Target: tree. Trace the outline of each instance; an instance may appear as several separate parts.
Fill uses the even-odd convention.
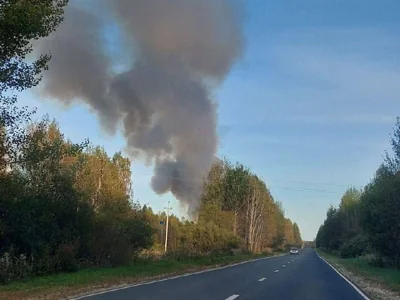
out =
[[[203,185],[201,203],[204,204],[213,204],[221,208],[223,204],[224,196],[224,185],[225,175],[226,171],[229,166],[224,161],[217,159],[213,164],[208,173]]]
[[[101,147],[87,147],[87,143],[75,144],[65,139],[56,122],[44,121],[26,128],[25,139],[20,149],[19,160],[13,165],[13,169],[1,178],[0,185],[0,256],[5,252],[10,252],[14,255],[32,258],[31,264],[25,264],[27,275],[45,274],[62,271],[73,271],[79,268],[79,260],[98,265],[112,266],[127,263],[140,251],[152,245],[154,232],[149,222],[134,210],[140,210],[130,203],[131,186],[127,179],[130,175],[130,161],[119,153],[110,158]]]
[[[25,107],[20,108],[16,106],[17,98],[15,97],[3,97],[0,93],[0,176],[13,166],[11,165],[18,161],[18,156],[20,153],[21,147],[25,144],[28,137],[25,134],[25,125],[31,120],[31,116],[35,113],[36,110],[30,111]]]
[[[2,251],[7,251],[12,248],[19,253],[33,256],[40,262],[34,267],[43,270],[39,265],[50,256],[55,256],[57,251],[61,251],[62,243],[74,244],[80,238],[88,237],[91,215],[90,208],[81,201],[81,195],[73,188],[74,174],[74,169],[62,167],[62,162],[65,157],[75,155],[84,149],[76,145],[66,142],[54,123],[48,123],[44,121],[31,127],[28,134],[29,138],[21,149],[21,159],[0,183],[2,194],[0,201],[1,213],[3,222],[4,236],[0,242]],[[53,272],[56,268],[65,266],[60,255],[59,266],[54,266]],[[71,261],[75,260],[74,256]]]
[[[303,242],[301,236],[300,230],[297,224],[298,223],[293,223],[294,240],[296,246],[301,246]]]
[[[400,174],[393,175],[386,167],[382,165],[378,171],[374,180],[367,186],[361,199],[361,204],[362,216],[361,221],[362,227],[368,237],[371,246],[379,257],[389,259],[395,266],[400,267],[400,226],[399,222],[400,216]]]
[[[328,209],[326,218],[323,225],[320,228],[318,232],[316,241],[317,247],[325,248],[329,250],[337,250],[340,248],[342,241],[343,227],[343,223],[341,217],[340,211],[332,206]]]
[[[392,152],[393,152],[391,156],[387,151],[386,153],[384,165],[386,169],[385,168],[385,172],[391,172],[392,174],[396,174],[400,172],[400,117],[397,117],[395,127],[393,130],[393,133],[391,139]]]
[[[0,0],[0,144],[0,174],[5,172],[16,159],[19,147],[24,143],[25,136],[24,135],[23,125],[30,121],[30,117],[35,111],[29,111],[26,107],[20,108],[16,106],[17,100],[16,96],[12,94],[5,94],[5,92],[10,90],[11,92],[20,91],[36,86],[41,80],[41,72],[46,69],[48,61],[50,60],[50,54],[41,54],[38,59],[29,64],[26,60],[27,56],[33,51],[33,41],[47,36],[54,31],[62,20],[64,9],[69,0]]]
[[[392,150],[390,154],[387,150],[384,161],[380,166],[371,182],[366,186],[362,192],[353,188],[348,189],[343,196],[338,209],[332,207],[328,210],[327,217],[318,232],[316,240],[317,247],[322,247],[332,250],[339,250],[341,257],[355,257],[368,251],[376,254],[382,263],[390,262],[393,266],[400,267],[400,196],[400,120],[398,117],[391,139]]]
[[[265,205],[265,199],[264,197],[266,189],[265,185],[256,176],[252,175],[249,179],[249,183],[251,186],[251,192],[247,195],[246,212],[246,234],[245,234],[247,246],[250,251],[256,251],[259,247],[261,240],[262,229],[264,213]]]
[[[103,209],[116,210],[121,209],[126,210],[129,205],[129,200],[131,197],[132,192],[130,180],[131,171],[130,170],[130,163],[129,159],[123,157],[120,153],[116,153],[111,159],[107,154],[105,150],[101,147],[95,147],[91,146],[77,158],[80,164],[79,170],[77,174],[76,185],[77,189],[86,195],[97,212]]]
[[[400,217],[400,120],[398,117],[391,140],[392,150],[392,154],[386,153],[386,157],[384,162],[378,169],[374,178],[370,184],[368,184],[361,198],[362,221],[362,226],[368,237],[371,246],[381,258],[389,259],[395,267],[400,267],[400,225],[399,221]]]
[[[20,91],[36,86],[40,81],[40,73],[45,69],[50,58],[50,54],[42,54],[37,60],[30,64],[26,63],[26,58],[33,50],[32,41],[45,37],[55,30],[63,18],[64,7],[68,4],[68,0],[0,0],[0,71],[0,89],[1,95],[8,89]]]
[[[361,229],[359,224],[360,222],[359,217],[360,219],[360,200],[362,193],[360,190],[353,188],[349,188],[344,194],[341,199],[341,202],[339,206],[339,210],[341,221],[344,223],[342,227],[343,229],[343,235],[345,239],[349,239],[360,233]]]
[[[234,234],[237,234],[238,230],[238,221],[239,213],[241,209],[243,204],[250,193],[249,170],[242,165],[238,163],[234,166],[231,165],[229,161],[226,160],[225,163],[227,167],[225,175],[224,188],[224,197],[222,210],[232,211],[234,215],[233,223],[232,226]]]
[[[282,249],[284,246],[286,242],[285,229],[285,213],[281,202],[277,202],[276,204],[275,211],[275,218],[277,226],[276,227],[276,232],[274,236],[273,243],[273,248],[278,249]]]

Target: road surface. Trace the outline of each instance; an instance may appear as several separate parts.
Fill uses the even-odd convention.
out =
[[[333,270],[330,266],[320,259],[313,249],[302,249],[299,255],[289,255],[265,259],[216,270],[138,286],[118,290],[90,296],[80,299],[95,300],[109,300],[113,299],[130,300],[227,300],[248,300],[275,299],[284,300],[288,299],[327,300],[353,299],[358,300],[365,299],[344,279]]]

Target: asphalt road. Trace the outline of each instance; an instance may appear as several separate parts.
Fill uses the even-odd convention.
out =
[[[281,300],[292,299],[322,300],[359,299],[365,299],[344,279],[340,276],[311,249],[302,249],[299,255],[289,255],[256,261],[235,266],[173,279],[128,288],[91,296],[83,298],[90,300],[109,300],[113,299],[132,300],[153,300],[157,299],[168,300],[246,300],[277,299]]]

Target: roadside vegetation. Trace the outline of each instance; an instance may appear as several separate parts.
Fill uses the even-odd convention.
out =
[[[50,299],[59,298],[63,296],[80,294],[122,285],[139,283],[148,280],[160,279],[170,276],[174,276],[190,272],[203,270],[215,267],[228,265],[234,263],[265,257],[267,254],[260,254],[243,253],[235,255],[209,255],[205,256],[189,257],[177,259],[173,256],[168,256],[152,260],[146,259],[142,259],[124,266],[109,268],[104,267],[100,268],[93,268],[80,270],[72,273],[62,273],[44,276],[35,277],[30,280],[13,282],[0,288],[0,299],[22,299],[28,297],[36,297],[40,299],[46,298]]]
[[[392,289],[400,292],[400,165],[400,118],[398,118],[391,139],[392,151],[386,153],[384,160],[379,167],[370,183],[362,190],[351,188],[346,191],[341,200],[339,207],[330,207],[325,220],[318,232],[316,239],[316,246],[320,249],[341,258],[328,257],[359,274],[364,275],[368,278],[376,279]]]
[[[393,268],[383,268],[372,265],[369,256],[362,256],[354,258],[341,258],[340,256],[318,249],[317,252],[340,272],[358,286],[366,294],[372,299],[381,300],[396,300],[400,299],[400,272]]]
[[[39,122],[31,122],[34,111],[18,106],[18,93],[38,85],[51,55],[44,54],[39,60],[29,63],[25,59],[33,50],[30,41],[49,35],[62,22],[63,10],[69,2],[64,0],[19,1],[5,0],[0,3],[0,27],[5,30],[0,35],[1,52],[0,71],[0,283],[2,292],[24,289],[29,293],[36,288],[45,288],[50,286],[90,284],[106,281],[116,282],[129,277],[135,278],[185,270],[194,267],[223,264],[253,258],[255,254],[278,252],[293,246],[300,246],[302,242],[299,227],[285,216],[283,207],[274,199],[265,183],[241,163],[232,164],[228,159],[216,159],[208,175],[202,182],[203,188],[199,206],[192,220],[180,219],[174,215],[169,218],[168,253],[164,255],[165,229],[165,213],[153,212],[151,208],[134,202],[131,178],[131,161],[120,152],[110,155],[100,146],[93,145],[88,141],[76,143],[67,139],[62,133],[56,121],[45,117]]]

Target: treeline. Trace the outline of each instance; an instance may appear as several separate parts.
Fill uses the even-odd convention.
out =
[[[384,161],[379,167],[370,183],[362,190],[351,188],[344,194],[338,208],[330,207],[323,225],[319,229],[316,239],[316,246],[337,252],[343,257],[370,256],[373,263],[382,266],[392,266],[400,269],[400,119],[398,118],[391,140],[392,153],[386,153]]]
[[[15,279],[20,279],[30,275],[39,275],[64,271],[76,271],[79,267],[100,266],[114,266],[128,263],[140,250],[151,246],[153,229],[131,205],[131,180],[130,161],[118,152],[110,158],[102,148],[90,146],[86,143],[78,145],[65,139],[54,122],[44,121],[27,127],[20,144],[9,146],[8,142],[14,139],[7,134],[2,134],[0,142],[7,154],[1,156],[0,185],[0,280],[6,282]]]
[[[149,208],[132,202],[131,167],[129,159],[116,152],[111,158],[101,147],[95,147],[87,143],[75,144],[65,139],[55,122],[44,121],[26,126],[24,130],[3,126],[0,143],[4,152],[1,156],[0,181],[0,279],[3,283],[29,276],[76,270],[87,267],[116,266],[130,263],[146,248],[152,253],[162,253],[165,240],[165,225],[160,225],[160,221],[166,221],[165,212],[156,214]],[[240,164],[233,165],[226,160],[216,162],[205,180],[196,220],[180,220],[175,216],[169,217],[168,253],[174,255],[196,256],[222,253],[226,254],[235,249],[253,252],[269,252],[282,250],[291,245],[300,246],[302,242],[298,226],[286,218],[280,204],[274,200],[265,184],[255,175]],[[21,142],[15,144],[15,137]]]
[[[315,241],[304,241],[303,244],[304,247],[307,248],[314,248],[315,246]]]
[[[41,74],[52,56],[45,54],[31,64],[24,59],[33,51],[31,41],[49,35],[63,19],[63,10],[69,1],[63,0],[24,1],[4,0],[0,6],[0,26],[5,34],[0,34],[0,165],[0,282],[4,283],[37,275],[74,271],[82,268],[130,264],[147,250],[154,253],[163,251],[165,228],[159,224],[166,219],[165,213],[155,213],[149,208],[133,203],[130,160],[119,153],[109,156],[102,147],[92,145],[87,141],[77,144],[65,139],[56,122],[45,119],[37,123],[30,122],[34,111],[18,106],[18,93],[40,84]],[[241,164],[233,165],[226,160],[216,162],[205,179],[196,221],[180,220],[174,216],[170,217],[168,241],[168,253],[175,255],[205,255],[230,252],[234,249],[256,252],[280,250],[289,245],[301,245],[301,238],[298,226],[286,218],[280,203],[276,202],[263,182]]]
[[[239,248],[243,250],[254,252],[266,252],[279,251],[295,245],[301,246],[302,242],[300,231],[298,225],[285,217],[281,204],[275,201],[264,183],[241,164],[232,165],[227,159],[215,162],[204,182],[203,192],[195,221],[180,220],[175,216],[170,217],[168,241],[168,251],[175,252],[206,253],[218,250],[225,250]],[[160,221],[165,221],[166,217],[165,213],[154,214],[150,208],[144,207],[144,211],[148,220],[156,230],[154,237],[155,249],[162,249],[165,242],[165,228],[160,225]]]
[[[302,242],[299,228],[297,224],[286,218],[281,203],[274,200],[269,190],[263,181],[248,169],[239,163],[232,165],[228,160],[215,162],[205,183],[200,209],[199,216],[199,222],[211,222],[226,230],[231,232],[241,238],[247,249],[251,251],[261,251],[267,248],[281,249],[286,246],[295,245],[300,245]]]

